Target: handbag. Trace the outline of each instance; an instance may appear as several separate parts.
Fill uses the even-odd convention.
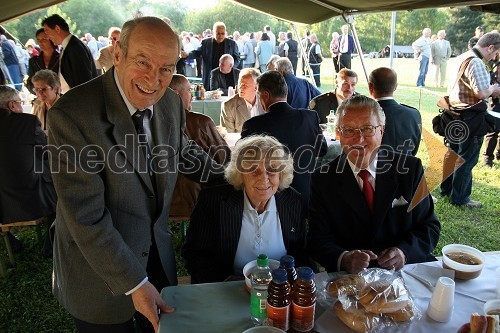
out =
[[[449,101],[449,96],[443,96],[437,103],[439,110],[439,114],[432,119],[433,131],[437,134],[444,137],[451,143],[460,142],[472,136],[484,136],[489,130],[490,126],[487,115],[487,104],[484,100],[473,105],[467,106],[452,106]],[[467,66],[474,57],[470,57],[462,63],[455,84],[456,85],[463,74]]]

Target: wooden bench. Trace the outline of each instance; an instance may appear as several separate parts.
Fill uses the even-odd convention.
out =
[[[43,245],[42,227],[46,222],[46,217],[42,217],[42,218],[34,220],[13,222],[0,224],[0,235],[3,239],[7,253],[11,266],[15,266],[15,260],[10,241],[7,235],[11,228],[35,226],[37,230],[38,240],[40,247]],[[2,257],[0,256],[0,276],[6,276],[8,271],[5,263]]]

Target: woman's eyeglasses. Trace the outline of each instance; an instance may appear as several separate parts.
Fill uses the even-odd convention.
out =
[[[52,90],[52,87],[48,87],[44,88],[33,88],[33,90],[37,93],[44,93],[49,90]]]

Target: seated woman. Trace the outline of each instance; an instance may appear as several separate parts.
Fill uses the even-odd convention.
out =
[[[204,189],[200,194],[196,205],[192,213],[186,240],[181,252],[193,283],[219,282],[233,276],[243,277],[242,270],[245,264],[254,259],[261,253],[265,253],[270,258],[278,260],[287,253],[297,258],[304,255],[305,235],[305,222],[301,194],[289,187],[293,177],[293,160],[286,148],[272,136],[251,136],[237,141],[231,155],[231,159],[225,171],[226,178],[230,185],[225,185]]]
[[[46,134],[48,133],[47,114],[48,111],[60,97],[60,82],[57,74],[51,70],[45,69],[36,72],[32,78],[33,90],[35,91],[37,98],[33,103],[33,108],[32,113],[37,116],[40,120],[42,127]]]

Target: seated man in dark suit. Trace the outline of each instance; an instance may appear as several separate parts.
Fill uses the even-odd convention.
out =
[[[257,80],[260,101],[266,113],[251,118],[244,123],[241,134],[242,138],[255,134],[267,134],[275,137],[290,150],[294,158],[294,177],[291,186],[302,194],[305,206],[309,202],[310,182],[310,175],[314,168],[318,156],[324,156],[327,151],[327,145],[320,128],[318,116],[309,110],[292,108],[287,102],[287,85],[282,75],[275,71],[270,71],[261,75]]]
[[[220,57],[219,63],[219,67],[213,69],[210,73],[210,90],[215,90],[219,89],[222,90],[222,95],[227,96],[229,87],[235,88],[238,81],[240,70],[236,68],[233,68],[234,64],[234,60],[232,56],[228,54],[225,54]]]
[[[344,67],[337,74],[335,82],[336,87],[334,91],[328,92],[320,95],[316,97],[310,102],[309,109],[317,111],[321,124],[326,123],[331,110],[335,111],[343,100],[357,94],[355,90],[358,80],[357,74],[353,71]]]
[[[227,144],[219,133],[213,121],[209,116],[199,113],[191,111],[192,97],[190,84],[186,77],[178,74],[174,74],[170,86],[181,98],[186,114],[186,123],[185,132],[190,140],[196,142],[207,154],[221,165],[226,164],[230,157],[231,151]],[[180,174],[179,173],[177,180],[172,199],[169,215],[177,217],[189,217],[196,203],[198,195],[201,190],[201,185]]]
[[[378,266],[388,269],[401,269],[405,263],[414,263],[435,260],[431,253],[437,245],[440,233],[440,224],[434,212],[434,207],[431,197],[428,193],[416,192],[421,181],[425,182],[423,168],[420,160],[416,157],[400,154],[391,150],[380,149],[384,132],[385,116],[378,103],[369,97],[358,95],[344,100],[337,110],[336,126],[344,153],[324,168],[319,169],[312,175],[309,220],[308,249],[312,258],[329,271],[346,271],[350,273],[356,273],[370,266]],[[410,203],[415,205],[412,209]]]
[[[401,153],[415,156],[418,150],[421,138],[421,116],[418,110],[412,107],[400,104],[393,98],[393,94],[397,87],[397,75],[395,71],[389,68],[384,67],[380,67],[371,72],[368,83],[371,97],[378,101],[384,112],[386,117],[386,121],[382,141],[382,145],[387,145],[386,149],[391,148]]]
[[[3,156],[0,160],[0,223],[35,220],[45,216],[54,215],[56,206],[56,195],[53,185],[45,151],[47,143],[47,138],[37,117],[33,115],[23,113],[22,103],[17,91],[7,86],[0,86],[0,156]],[[20,250],[20,242],[9,234],[13,250]],[[51,247],[48,242],[44,247],[44,254],[51,255]],[[53,217],[47,221],[52,223]]]
[[[288,88],[287,103],[294,108],[307,108],[311,100],[322,93],[312,84],[308,81],[302,78],[298,78],[294,75],[293,68],[291,61],[286,57],[280,57],[276,62],[276,69],[279,73],[283,75]]]

